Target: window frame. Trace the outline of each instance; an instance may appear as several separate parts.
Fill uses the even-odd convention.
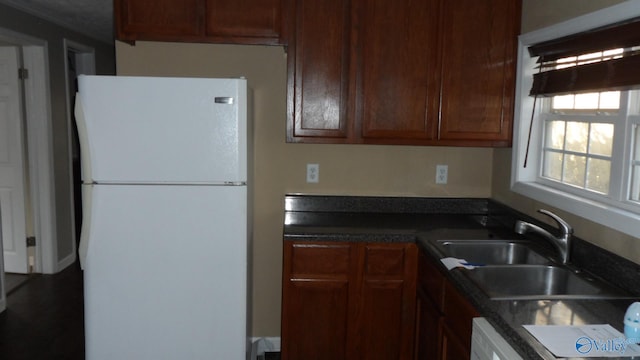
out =
[[[539,172],[542,161],[542,140],[544,136],[541,115],[542,98],[538,98],[535,102],[536,109],[534,122],[531,131],[531,144],[527,161],[527,168],[523,167],[529,134],[529,129],[534,103],[534,97],[528,95],[533,83],[533,76],[536,72],[537,58],[529,56],[528,47],[531,45],[605,26],[640,16],[640,7],[637,0],[622,3],[545,28],[521,35],[518,40],[518,58],[516,84],[514,133],[513,142],[511,184],[512,191],[630,235],[636,237],[640,236],[640,208],[636,205],[632,205],[628,197],[627,185],[630,181],[630,172],[612,164],[611,195],[615,196],[614,192],[623,193],[624,197],[608,201],[592,196],[586,196],[559,186],[553,186],[548,181],[542,181]],[[631,133],[634,122],[640,125],[640,116],[630,115],[631,121],[627,122],[624,131],[624,139],[616,138],[613,151],[620,151],[620,146],[628,150],[632,146]],[[624,150],[621,164],[630,164],[631,152]],[[635,97],[628,102],[633,106],[639,100]],[[619,173],[625,174],[620,179],[616,179]]]
[[[617,122],[611,120],[622,117],[617,115],[606,117],[593,116],[592,114],[585,115],[565,114],[555,115],[546,109],[541,111],[537,119],[542,137],[540,141],[541,160],[539,166],[544,168],[544,154],[541,153],[547,148],[544,146],[546,138],[545,125],[546,121],[552,121],[556,120],[564,122],[574,121],[593,124],[594,123],[601,123],[617,125]],[[609,180],[610,184],[609,193],[605,194],[599,193],[594,190],[590,190],[563,182],[544,177],[540,168],[538,175],[537,181],[548,186],[561,188],[564,191],[575,193],[577,195],[583,195],[590,199],[607,201],[606,199],[617,190],[611,177]],[[595,154],[584,154],[588,157],[595,159],[602,157],[607,157],[610,161],[612,173],[614,173],[613,169],[623,160],[618,157],[618,148],[614,142],[612,150],[612,155],[608,157]],[[559,150],[556,152],[564,154],[573,152],[570,150]],[[620,130],[614,130],[614,139],[618,138]]]

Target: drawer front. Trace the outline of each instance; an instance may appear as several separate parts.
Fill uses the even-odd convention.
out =
[[[294,277],[304,277],[307,275],[326,276],[343,275],[348,275],[352,252],[352,245],[344,243],[316,243],[310,244],[298,243],[290,244],[291,248],[291,275]]]
[[[404,278],[405,264],[405,246],[401,245],[397,246],[383,245],[367,245],[365,251],[365,276],[390,276],[400,278]]]

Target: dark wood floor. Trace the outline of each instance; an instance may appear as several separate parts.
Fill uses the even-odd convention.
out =
[[[58,274],[52,275],[36,275],[31,277],[28,282],[15,290],[7,298],[7,310],[0,315],[0,359],[4,360],[31,359],[42,359],[69,360],[84,359],[84,345],[82,273],[76,263]]]
[[[31,275],[24,274],[5,273],[4,283],[5,289],[6,294],[9,294],[22,285],[27,282]]]

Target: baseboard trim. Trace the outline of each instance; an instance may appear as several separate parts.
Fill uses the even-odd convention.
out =
[[[57,267],[55,273],[57,273],[74,264],[77,259],[76,255],[77,254],[73,253],[58,262]]]
[[[250,340],[252,344],[256,344],[259,340],[263,339],[266,341],[267,349],[265,350],[274,351],[280,351],[281,349],[281,338],[279,337],[251,337]]]
[[[274,352],[280,352],[281,345],[281,341],[280,337],[250,337],[249,340],[251,344],[250,346],[249,357],[250,360],[257,360],[259,355],[264,355],[265,351]]]

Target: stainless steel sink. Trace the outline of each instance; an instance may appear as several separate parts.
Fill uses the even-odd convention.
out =
[[[490,265],[519,264],[530,264],[539,265],[552,263],[550,259],[539,252],[533,249],[532,244],[510,240],[440,240],[439,244],[447,255],[465,260],[470,263]]]
[[[618,289],[612,287],[601,281],[584,277],[565,267],[546,265],[506,265],[504,266],[491,266],[479,267],[467,272],[470,277],[491,299],[498,300],[562,299],[599,299],[626,298],[631,297]]]
[[[632,298],[621,290],[604,282],[574,271],[570,266],[558,264],[542,249],[530,242],[519,240],[459,240],[438,240],[437,243],[444,255],[464,259],[468,262],[483,265],[471,270],[463,270],[492,300],[583,299],[599,299]]]

